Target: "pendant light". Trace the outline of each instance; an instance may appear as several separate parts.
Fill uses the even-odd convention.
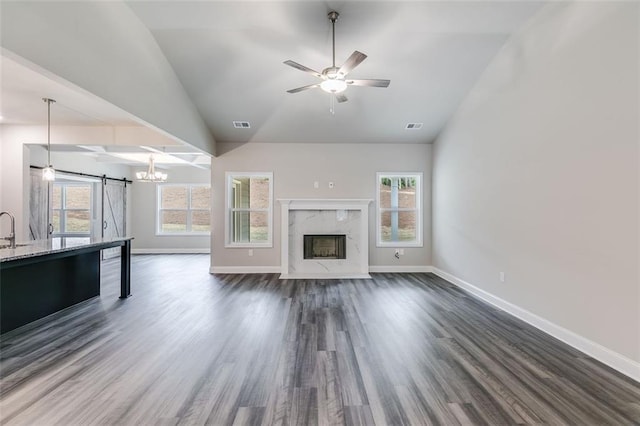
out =
[[[55,170],[51,164],[51,154],[50,131],[51,123],[50,117],[50,113],[51,103],[55,103],[56,101],[52,99],[48,98],[43,98],[43,101],[47,103],[48,115],[48,122],[47,129],[48,127],[47,143],[48,165],[41,171],[43,172],[42,176],[43,180],[48,181],[55,181]]]
[[[138,181],[145,182],[165,182],[168,177],[167,173],[160,172],[155,170],[154,161],[153,156],[150,156],[149,161],[149,166],[147,172],[136,172],[136,177]]]

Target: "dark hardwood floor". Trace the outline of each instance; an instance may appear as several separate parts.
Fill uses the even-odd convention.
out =
[[[173,255],[165,256],[134,256],[132,267],[132,298],[118,301],[119,264],[112,260],[103,265],[102,295],[50,318],[33,328],[3,335],[0,341],[0,416],[2,423],[38,425],[133,424],[208,424],[221,425],[262,424],[324,425],[335,424],[393,425],[410,424],[489,424],[493,425],[532,424],[617,425],[640,424],[640,385],[532,327],[480,301],[432,274],[373,274],[373,280],[279,280],[277,275],[209,275],[209,255]]]

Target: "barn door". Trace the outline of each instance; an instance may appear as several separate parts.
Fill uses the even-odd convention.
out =
[[[49,206],[50,202],[50,194],[51,186],[48,181],[42,180],[42,171],[39,169],[30,169],[30,179],[29,220],[29,235],[31,240],[42,240],[50,238],[50,231],[49,227],[50,219],[50,210]]]
[[[126,182],[103,179],[102,209],[103,227],[102,234],[104,238],[124,237],[126,234]],[[102,251],[104,260],[115,257],[120,254],[120,248],[116,248],[106,249]]]

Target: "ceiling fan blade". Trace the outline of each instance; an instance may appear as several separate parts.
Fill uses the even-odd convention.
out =
[[[288,93],[297,93],[306,90],[318,87],[320,87],[320,84],[311,84],[313,85],[309,85],[287,90]]]
[[[360,86],[377,87],[381,87],[385,88],[389,86],[391,80],[377,79],[362,79],[358,80],[345,80],[348,85]]]
[[[321,74],[320,73],[305,66],[290,60],[288,60],[283,62],[283,63],[299,70],[305,72],[309,73],[319,78],[323,78]]]
[[[336,99],[338,103],[342,103],[348,101],[348,98],[343,94],[336,94]]]
[[[367,58],[367,55],[358,51],[354,51],[351,55],[345,62],[339,70],[338,73],[341,75],[345,76],[363,61]]]

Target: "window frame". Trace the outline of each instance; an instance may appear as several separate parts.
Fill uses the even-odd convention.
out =
[[[273,176],[273,172],[232,172],[226,171],[225,176],[225,248],[269,248],[273,247]],[[247,208],[240,209],[231,207],[233,204],[231,198],[233,194],[232,187],[233,181],[238,178],[268,178],[269,182],[269,200],[267,209],[253,209]],[[231,217],[235,211],[244,211],[248,212],[257,211],[262,211],[267,212],[267,241],[261,242],[234,242],[232,236],[233,229],[231,227],[232,220]]]
[[[59,218],[59,232],[52,231],[51,237],[89,237],[92,235],[94,212],[94,185],[89,182],[68,182],[54,181],[52,187],[59,186],[61,187],[60,196],[60,208],[58,209],[51,207],[51,218],[50,223],[53,223],[53,218],[56,211],[60,211]],[[78,208],[66,208],[66,201],[67,196],[66,191],[66,187],[83,187],[88,185],[90,193],[88,209]],[[66,232],[66,212],[73,212],[73,211],[89,213],[89,230],[86,232]]]
[[[423,220],[423,202],[422,192],[423,172],[376,172],[376,179],[376,247],[388,247],[392,248],[405,247],[423,247],[423,230],[422,226]],[[380,198],[381,182],[382,178],[411,178],[416,180],[416,204],[415,208],[399,208],[395,209],[391,208],[382,208]],[[405,211],[415,211],[416,215],[416,239],[413,241],[382,241],[382,228],[381,224],[382,218],[382,212],[388,212],[396,211],[400,212]]]
[[[192,189],[197,188],[206,187],[211,193],[211,185],[204,183],[158,183],[156,190],[156,231],[155,235],[163,237],[172,236],[207,236],[211,234],[211,216],[212,212],[211,205],[211,196],[210,196],[208,209],[198,208],[191,208],[192,200]],[[187,203],[187,208],[167,208],[163,209],[161,205],[162,199],[162,188],[166,187],[186,187],[188,192]],[[186,224],[187,230],[179,232],[170,232],[162,231],[162,224],[161,220],[163,211],[186,211]],[[210,218],[210,227],[209,231],[192,231],[192,212],[208,211]]]

